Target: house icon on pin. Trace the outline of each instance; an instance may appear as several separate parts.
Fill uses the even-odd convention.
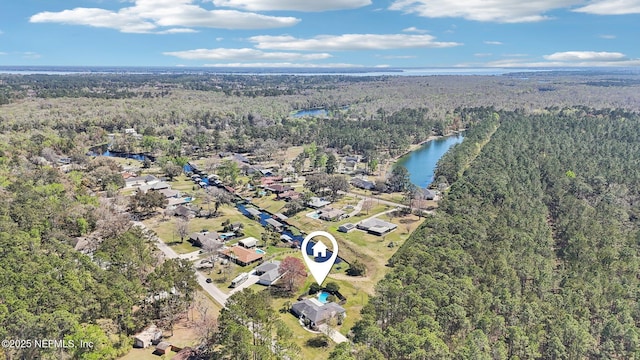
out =
[[[321,257],[319,258],[323,258],[326,257],[327,247],[322,241],[318,241],[312,246],[313,256],[316,258]]]

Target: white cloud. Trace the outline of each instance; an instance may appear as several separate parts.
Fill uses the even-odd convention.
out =
[[[0,52],[0,56],[3,56],[8,54],[5,52]]]
[[[477,57],[489,57],[494,55],[491,53],[475,53],[474,56]]]
[[[23,58],[28,59],[38,59],[42,57],[42,55],[35,52],[23,52],[22,55]]]
[[[429,32],[426,30],[421,29],[411,26],[413,27],[409,27],[402,30],[404,32],[409,32],[423,34]]]
[[[328,68],[326,69],[335,68],[361,68],[365,66],[357,64],[341,63],[330,63],[326,64],[308,63],[297,63],[281,62],[279,63],[222,63],[206,64],[203,66],[214,67],[236,67],[255,68],[260,67],[279,68],[283,67],[298,68]],[[388,65],[377,65],[372,67],[384,68],[388,67]]]
[[[195,31],[183,27],[206,27],[232,29],[258,29],[283,27],[295,25],[301,20],[291,17],[277,17],[233,10],[208,10],[192,4],[193,0],[135,0],[134,6],[122,8],[118,12],[97,8],[78,8],[56,12],[43,12],[33,15],[29,21],[33,23],[58,23],[116,29],[122,32],[131,33],[158,33],[163,34],[191,32]],[[158,27],[175,27],[179,28],[162,30]]]
[[[566,52],[558,52],[548,55],[543,56],[546,60],[557,61],[579,61],[583,62],[596,61],[619,61],[627,59],[624,54],[617,52],[605,52],[583,51],[568,51]]]
[[[585,6],[576,9],[573,11],[600,15],[615,15],[636,14],[640,14],[640,0],[597,0]]]
[[[137,16],[121,12],[117,13],[107,10],[95,8],[76,8],[71,10],[66,10],[59,12],[42,12],[34,15],[30,18],[30,22],[35,23],[42,23],[46,22],[59,23],[74,25],[84,25],[103,28],[112,28],[128,33],[142,33],[149,32],[157,28],[155,24],[144,20]]]
[[[568,51],[566,52],[559,52],[552,54],[543,56],[544,61],[529,59],[520,59],[510,58],[494,61],[486,64],[486,66],[495,67],[614,67],[619,66],[623,67],[640,66],[640,59],[631,59],[619,52],[605,52],[583,51]]]
[[[503,43],[499,41],[484,41],[484,44],[491,45],[503,45]]]
[[[462,44],[451,42],[437,42],[433,36],[429,35],[385,34],[344,34],[342,35],[320,35],[313,38],[305,39],[296,38],[292,36],[285,35],[281,36],[255,36],[248,39],[251,41],[257,43],[256,47],[262,49],[292,50],[305,51],[327,51],[372,50],[381,50],[411,48],[440,48],[458,46]]]
[[[490,1],[474,0],[394,0],[389,9],[412,13],[425,17],[434,18],[455,17],[478,21],[489,22],[514,23],[527,22],[536,22],[550,19],[544,14],[551,10],[573,6],[584,2],[584,0],[531,0],[527,1],[517,0],[494,0]]]
[[[353,9],[363,7],[371,4],[371,0],[328,0],[316,1],[284,0],[212,0],[216,6],[236,8],[251,11],[263,11],[286,10],[309,12],[325,11],[334,10]]]
[[[417,56],[411,55],[385,55],[381,56],[376,56],[385,59],[410,59],[417,58]]]
[[[170,34],[189,33],[197,33],[198,31],[193,29],[187,28],[173,28],[166,30],[157,32],[157,34]]]
[[[616,39],[616,36],[615,35],[607,34],[601,34],[603,35],[599,35],[598,37],[604,39]]]
[[[248,48],[234,49],[219,48],[215,49],[199,49],[183,51],[167,52],[162,54],[172,56],[184,59],[193,60],[246,60],[250,61],[259,60],[318,60],[330,58],[331,54],[325,53],[306,54],[285,52],[264,52],[259,50]]]

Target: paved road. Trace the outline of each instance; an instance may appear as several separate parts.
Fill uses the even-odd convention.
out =
[[[355,193],[351,192],[339,192],[344,195],[344,194],[356,197],[365,200],[365,199],[369,199],[378,203],[396,207],[399,208],[408,208],[408,206],[406,205],[390,201],[385,200],[378,198]],[[435,212],[432,210],[423,210],[421,211],[425,214],[432,214]]]
[[[225,306],[226,301],[229,296],[223,292],[212,283],[207,283],[206,280],[207,277],[195,270],[197,281],[205,291],[211,295],[213,299],[221,305]],[[176,258],[185,258],[189,259],[189,256],[185,257],[178,254],[170,247],[167,244],[157,237],[155,237],[155,243],[158,249],[161,250],[166,257],[171,259]],[[142,222],[136,221],[133,225],[146,229],[148,228]],[[188,253],[183,255],[189,255]]]
[[[229,296],[232,295],[237,292],[241,291],[246,288],[257,283],[259,279],[259,276],[252,274],[250,274],[247,280],[242,283],[238,286],[234,288],[229,292]]]
[[[349,217],[353,217],[357,215],[362,209],[363,205],[366,200],[367,199],[361,199],[354,208],[354,210],[350,213],[348,215]]]
[[[207,283],[206,281],[207,277],[198,271],[195,271],[197,281],[204,290],[217,302],[224,307],[229,296],[250,286],[258,282],[259,276],[253,274],[249,275],[249,278],[239,286],[231,290],[229,294],[226,294],[212,283]],[[167,258],[176,258],[191,259],[193,253],[180,255],[178,254],[164,242],[156,236],[155,239],[155,243],[159,250],[161,250]],[[336,330],[329,330],[325,324],[325,328],[321,327],[321,330],[337,343],[348,341],[343,335]],[[136,221],[133,225],[146,229],[148,228],[142,222]]]

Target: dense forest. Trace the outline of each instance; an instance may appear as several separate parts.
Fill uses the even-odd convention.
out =
[[[88,149],[114,139],[112,149],[153,154],[156,159],[195,159],[226,151],[251,152],[256,158],[276,156],[292,144],[363,154],[370,159],[397,155],[430,136],[469,127],[465,141],[440,160],[437,177],[452,186],[435,216],[431,216],[389,262],[392,269],[353,330],[355,345],[337,347],[333,359],[522,358],[637,358],[640,310],[637,304],[638,274],[638,193],[640,177],[640,127],[637,113],[599,109],[622,107],[639,111],[637,75],[539,74],[535,75],[400,77],[180,75],[0,75],[0,309],[0,339],[32,338],[89,339],[100,345],[86,353],[68,353],[71,357],[115,358],[131,348],[131,335],[153,321],[170,329],[176,315],[191,303],[195,285],[191,269],[183,261],[162,261],[150,235],[131,224],[126,201],[118,192],[124,185],[121,166],[109,159],[86,157]],[[13,348],[5,351],[7,358],[59,358],[57,351]],[[327,117],[293,117],[293,111],[319,107],[327,110]],[[74,249],[80,240],[89,243],[92,258]],[[68,173],[57,168],[63,158],[73,165]],[[124,135],[132,127],[141,137]],[[264,351],[266,342],[248,352]],[[238,302],[259,303],[248,298]]]
[[[92,348],[73,347],[65,350],[53,348],[46,349],[16,344],[2,347],[8,359],[58,359],[67,355],[74,358],[113,359],[126,353],[132,346],[131,334],[155,320],[171,327],[173,314],[185,308],[192,301],[195,279],[190,262],[183,260],[161,260],[151,235],[139,228],[131,226],[128,217],[116,212],[110,199],[100,199],[85,183],[92,183],[93,176],[110,175],[109,166],[118,167],[109,160],[88,163],[88,173],[72,172],[65,174],[54,168],[30,163],[17,152],[4,149],[0,161],[0,292],[0,339],[46,339],[91,341],[96,345]],[[85,240],[96,250],[92,258],[74,249],[74,245]]]
[[[362,312],[363,318],[354,328],[354,342],[375,348],[377,355],[390,359],[613,359],[630,359],[640,357],[640,309],[638,301],[640,253],[638,217],[640,194],[640,116],[635,113],[574,107],[549,109],[533,114],[476,109],[476,115],[490,122],[499,120],[499,127],[461,176],[454,171],[441,176],[453,176],[451,188],[436,214],[428,219],[390,260],[391,272],[377,286],[377,294]],[[476,155],[463,146],[457,146],[440,166],[458,167],[445,162]],[[339,347],[333,354],[333,359],[365,358]],[[482,138],[487,126],[472,129],[466,140]]]

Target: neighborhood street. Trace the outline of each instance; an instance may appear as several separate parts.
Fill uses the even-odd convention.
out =
[[[235,293],[240,291],[258,282],[259,276],[253,274],[249,274],[249,278],[237,287],[233,289],[227,295],[212,283],[207,283],[206,281],[207,277],[198,271],[195,271],[197,282],[214,300],[224,307],[228,298]],[[199,252],[191,252],[193,253],[179,255],[157,236],[155,238],[155,243],[158,249],[162,251],[167,258],[176,258],[187,259],[192,261],[196,259]],[[338,331],[330,328],[326,324],[320,325],[320,330],[335,342],[340,343],[348,341],[347,338]],[[135,220],[134,225],[145,229],[149,229],[141,222]]]

